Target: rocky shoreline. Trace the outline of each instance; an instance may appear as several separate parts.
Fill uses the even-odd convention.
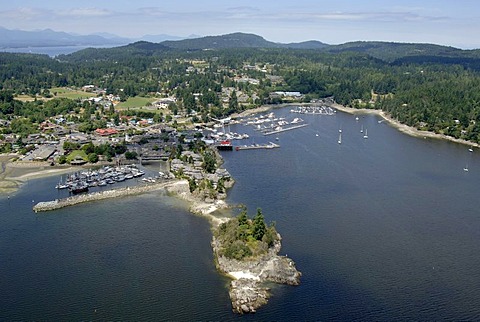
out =
[[[281,238],[278,234],[278,241],[269,249],[267,253],[257,258],[241,260],[230,259],[219,255],[221,246],[217,239],[213,237],[212,244],[217,269],[233,279],[230,284],[229,293],[233,311],[237,313],[255,313],[257,309],[266,304],[270,296],[269,287],[265,284],[268,282],[291,285],[299,285],[301,274],[296,268],[294,261],[285,256],[278,256],[281,246]]]

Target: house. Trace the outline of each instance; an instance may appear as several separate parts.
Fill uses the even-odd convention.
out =
[[[93,92],[95,89],[95,85],[86,85],[82,87],[82,91],[89,92]]]
[[[101,136],[108,136],[116,134],[118,134],[118,132],[117,130],[112,128],[102,129],[99,128],[95,130],[95,133]]]

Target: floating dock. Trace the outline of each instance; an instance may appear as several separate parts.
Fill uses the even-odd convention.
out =
[[[269,144],[260,144],[246,145],[238,146],[234,149],[238,151],[240,150],[244,150],[261,149],[269,149],[278,148],[281,146],[272,142],[267,143]]]
[[[309,124],[301,124],[299,125],[293,126],[286,128],[279,129],[264,133],[264,136],[275,134],[283,132],[300,128],[307,126]]]

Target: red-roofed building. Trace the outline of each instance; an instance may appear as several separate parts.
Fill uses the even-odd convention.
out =
[[[101,129],[99,128],[95,130],[96,134],[100,135],[101,136],[108,136],[113,135],[118,133],[118,131],[114,129],[109,128],[105,129]]]

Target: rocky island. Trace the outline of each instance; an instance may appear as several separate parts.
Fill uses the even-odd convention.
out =
[[[287,257],[277,255],[281,247],[281,237],[276,230],[274,225],[266,226],[260,208],[253,219],[248,218],[246,208],[240,214],[215,228],[212,243],[217,269],[233,278],[230,284],[229,292],[234,312],[241,313],[254,313],[260,307],[267,303],[269,295],[269,289],[265,282],[272,282],[291,285],[299,285],[301,274],[296,268],[294,262]]]

